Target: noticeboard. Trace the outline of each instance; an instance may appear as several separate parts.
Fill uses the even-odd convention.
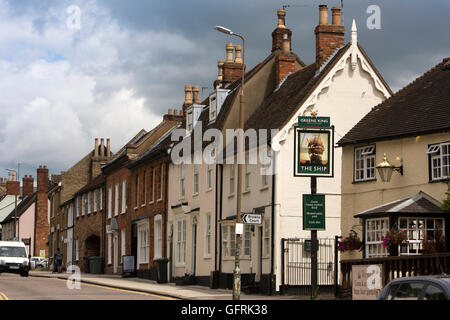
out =
[[[321,194],[303,194],[303,230],[325,230],[325,195]]]
[[[382,289],[383,277],[383,265],[380,264],[376,265],[352,265],[352,300],[376,300]]]
[[[135,272],[135,257],[133,256],[123,256],[123,272],[126,273],[126,272],[131,273]]]

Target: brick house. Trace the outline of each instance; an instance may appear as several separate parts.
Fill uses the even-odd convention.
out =
[[[98,256],[105,258],[105,241],[104,237],[105,231],[105,177],[101,174],[75,193],[71,201],[72,205],[72,209],[68,203],[68,210],[73,210],[69,217],[73,215],[74,225],[73,260],[74,262],[84,273],[89,271],[86,264],[87,257]]]
[[[48,245],[49,233],[49,203],[48,194],[56,185],[49,180],[49,173],[46,166],[40,166],[37,170],[37,189],[35,192],[33,187],[34,179],[30,176],[23,177],[23,192],[21,201],[17,204],[17,209],[13,205],[9,214],[2,222],[3,231],[2,236],[2,240],[10,241],[17,236],[19,240],[27,242],[28,255],[35,256],[49,257]],[[17,192],[20,185],[20,181],[14,181],[17,183],[14,184],[16,191],[9,190],[9,192]]]
[[[178,116],[170,115],[165,116],[162,122],[149,132],[142,130],[122,148],[112,160],[102,168],[105,179],[106,229],[105,273],[117,274],[122,272],[122,256],[127,255],[135,256],[135,264],[138,276],[149,277],[149,273],[140,270],[149,270],[150,244],[150,229],[141,230],[142,239],[137,233],[136,225],[133,220],[149,214],[146,210],[152,205],[146,201],[151,197],[148,189],[150,171],[133,170],[133,176],[128,165],[132,160],[137,159],[147,151],[178,124]],[[138,243],[143,249],[138,251]],[[156,199],[154,203],[159,204]]]
[[[104,138],[99,139],[95,138],[94,148],[73,166],[69,170],[61,172],[61,179],[58,188],[53,189],[49,196],[50,198],[50,238],[49,242],[50,256],[50,263],[52,263],[53,256],[57,248],[60,248],[63,254],[63,266],[67,266],[72,263],[74,255],[74,236],[73,213],[74,207],[72,202],[74,194],[101,173],[101,165],[112,159],[113,155],[110,149],[110,140],[106,138],[106,147]]]

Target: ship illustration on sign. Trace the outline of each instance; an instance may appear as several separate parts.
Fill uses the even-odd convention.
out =
[[[329,163],[328,156],[328,142],[329,138],[327,133],[306,133],[302,135],[301,140],[300,164],[305,166],[325,166]]]

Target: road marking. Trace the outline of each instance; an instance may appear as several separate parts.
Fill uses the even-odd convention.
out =
[[[0,300],[8,300],[10,299],[6,296],[7,295],[1,292],[0,293]]]
[[[114,288],[102,285],[86,283],[81,282],[83,283],[80,284],[87,286],[95,287],[112,290],[113,291],[123,292],[137,294],[149,296],[152,296],[165,299],[168,300],[178,300],[178,299],[170,297],[154,294],[149,293],[145,292],[136,291],[124,289]],[[52,278],[52,279],[66,282],[68,281],[65,279]]]

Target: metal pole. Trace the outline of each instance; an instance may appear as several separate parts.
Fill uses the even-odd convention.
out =
[[[335,236],[334,249],[334,262],[335,266],[334,273],[335,291],[335,297],[338,297],[339,293],[338,282],[338,267],[339,263],[338,254],[339,254],[338,249],[338,239],[343,238],[340,236]]]
[[[318,265],[317,256],[317,251],[318,247],[317,240],[317,230],[311,230],[311,298],[314,299],[317,291],[317,263]],[[317,178],[315,177],[311,177],[311,194],[316,194],[317,190]]]
[[[245,149],[244,144],[243,134],[244,124],[244,112],[245,108],[244,89],[245,60],[245,39],[241,35],[235,34],[237,36],[241,38],[243,42],[243,53],[242,76],[242,80],[240,94],[239,122],[238,145],[243,147],[242,150],[238,149],[238,154]],[[240,260],[241,234],[236,234],[236,238],[235,245],[236,243],[235,258],[235,265],[233,281],[233,300],[240,300],[241,283]],[[238,165],[237,188],[237,204],[236,208],[237,212],[236,224],[242,223],[242,218],[241,214],[242,210],[242,171],[243,167],[241,162],[238,157]]]

